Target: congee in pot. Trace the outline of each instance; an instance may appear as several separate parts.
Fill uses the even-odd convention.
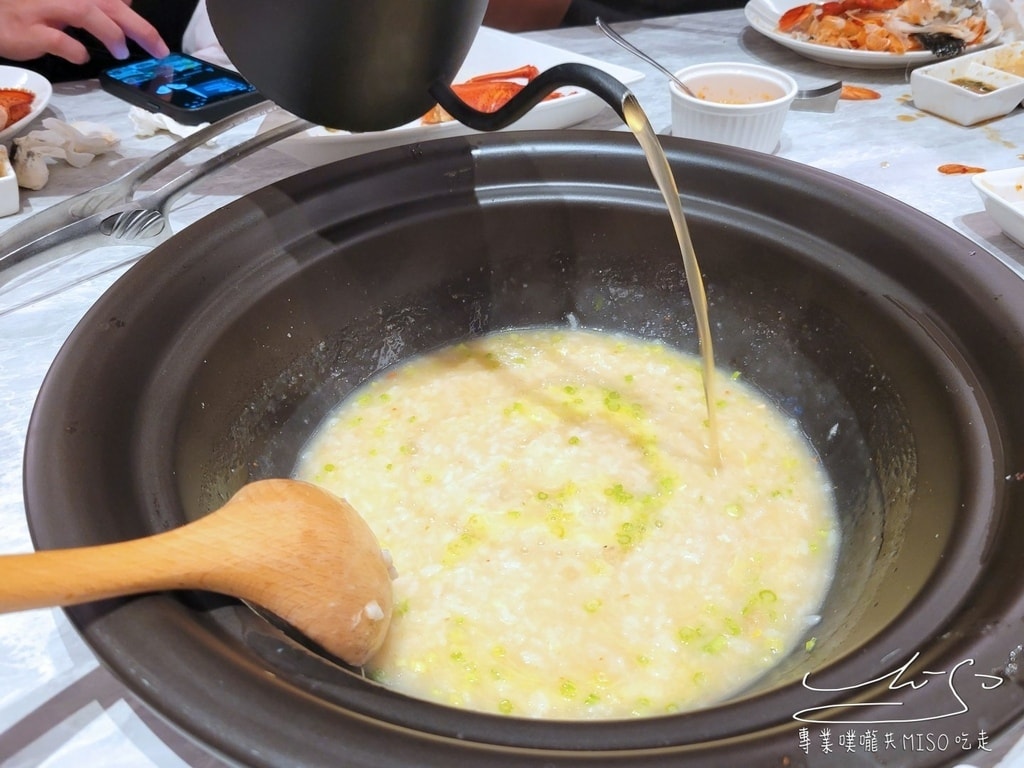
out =
[[[812,645],[815,619],[834,572],[839,535],[831,488],[819,462],[797,427],[737,376],[718,371],[714,407],[719,456],[712,455],[700,360],[661,343],[609,332],[540,328],[494,333],[428,353],[382,371],[340,403],[303,451],[295,473],[346,497],[368,522],[396,562],[395,615],[387,642],[366,672],[382,683],[412,696],[459,707],[523,717],[612,718],[662,714],[707,706],[747,687],[801,643]]]

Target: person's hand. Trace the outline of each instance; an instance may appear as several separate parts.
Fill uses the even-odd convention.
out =
[[[63,31],[69,27],[79,28],[91,34],[107,48],[115,58],[123,59],[128,56],[127,40],[133,40],[152,56],[163,57],[169,53],[168,47],[154,27],[130,8],[130,0],[0,0],[0,56],[17,61],[27,61],[46,54],[53,54],[75,64],[84,64],[90,58],[86,47]]]

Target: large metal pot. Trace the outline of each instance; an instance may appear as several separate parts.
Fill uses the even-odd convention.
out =
[[[595,724],[531,721],[466,712],[408,699],[318,656],[242,604],[197,593],[153,595],[74,608],[69,616],[101,658],[156,710],[228,758],[255,765],[613,764],[635,766],[938,765],[957,757],[954,736],[994,740],[1024,713],[1016,661],[1024,611],[1018,561],[1024,546],[1024,407],[1024,284],[965,238],[894,200],[808,167],[723,146],[666,139],[706,278],[720,365],[738,371],[799,421],[835,483],[844,534],[838,573],[814,637],[744,694],[702,712]],[[475,136],[392,149],[312,170],[249,195],[164,243],[117,283],[80,322],[43,385],[30,428],[26,460],[26,496],[33,536],[41,549],[145,536],[203,515],[251,478],[289,474],[298,449],[330,408],[379,367],[453,340],[509,326],[576,323],[661,338],[695,352],[692,311],[673,231],[638,148],[625,133],[552,132]],[[801,711],[806,719],[831,719],[832,741],[843,731],[891,733],[899,747],[854,755],[822,752],[817,740],[822,725],[793,719]],[[947,750],[913,749],[915,734],[945,734]],[[827,714],[814,708],[850,704]]]

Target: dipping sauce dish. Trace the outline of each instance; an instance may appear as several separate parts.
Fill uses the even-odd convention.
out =
[[[1010,114],[1024,99],[1024,43],[1013,43],[920,68],[911,72],[911,86],[914,104],[918,108],[962,125],[968,126]]]
[[[669,87],[672,103],[672,133],[676,136],[715,142],[770,153],[778,146],[786,116],[797,91],[797,84],[789,75],[769,67],[741,62],[726,62],[695,65],[676,72],[676,77],[687,85],[695,96],[689,95],[672,82]]]

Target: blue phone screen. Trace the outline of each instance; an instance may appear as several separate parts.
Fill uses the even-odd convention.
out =
[[[183,109],[198,109],[229,97],[256,92],[255,88],[240,76],[201,61],[177,54],[172,54],[162,59],[152,59],[128,64],[109,70],[107,74],[112,78],[141,90]]]

